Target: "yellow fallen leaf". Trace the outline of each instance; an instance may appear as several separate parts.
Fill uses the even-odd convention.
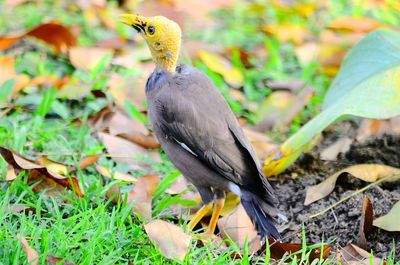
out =
[[[387,214],[378,218],[373,221],[373,225],[382,229],[393,232],[394,231],[400,231],[400,221],[399,223],[400,215],[400,202],[399,200]]]
[[[400,174],[400,169],[384,165],[376,164],[361,164],[357,165],[351,166],[339,171],[332,175],[322,182],[314,186],[308,187],[304,204],[308,205],[316,201],[325,197],[332,192],[335,186],[337,180],[341,175],[346,173],[358,178],[364,181],[369,182],[374,182],[382,178],[390,176],[395,176],[396,174]]]
[[[234,67],[228,60],[217,54],[204,51],[199,51],[199,56],[203,63],[209,68],[213,71],[222,75],[226,81],[231,85],[235,87],[240,87],[243,83],[243,76],[240,70]]]
[[[108,169],[100,165],[96,165],[95,167],[98,172],[105,177],[110,178],[112,178],[118,180],[122,180],[127,182],[131,182],[133,183],[137,181],[138,180],[134,177],[128,174],[123,173],[118,171],[113,173]]]

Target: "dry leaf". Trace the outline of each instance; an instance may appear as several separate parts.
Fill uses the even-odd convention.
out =
[[[255,151],[257,155],[260,159],[264,158],[264,156],[272,150],[276,149],[278,146],[273,140],[264,134],[258,132],[247,128],[243,128],[244,133],[249,140]]]
[[[187,180],[181,175],[175,179],[173,184],[166,190],[166,193],[173,195],[179,194],[180,193],[188,189],[188,184],[189,184]]]
[[[306,196],[304,204],[308,205],[316,201],[325,197],[330,194],[333,190],[335,186],[337,180],[341,175],[345,174],[349,174],[362,180],[368,182],[374,182],[382,178],[393,175],[400,174],[400,169],[384,165],[376,164],[360,164],[345,168],[332,175],[322,182],[316,185],[307,188]]]
[[[322,150],[320,154],[320,158],[323,160],[331,161],[335,161],[337,157],[340,153],[345,153],[349,150],[351,145],[353,141],[349,138],[347,137],[343,137],[341,138],[340,138],[335,142],[330,145],[323,150]]]
[[[17,213],[24,212],[26,213],[31,212],[35,212],[36,209],[26,205],[17,204],[13,204],[6,207],[6,211],[11,211],[13,213]]]
[[[106,199],[110,200],[111,199],[113,203],[117,204],[120,200],[121,199],[121,195],[120,188],[118,184],[112,184],[110,188],[107,191],[105,195]]]
[[[150,151],[144,148],[122,138],[99,132],[98,135],[100,139],[107,149],[108,152],[115,161],[119,163],[125,163],[129,165],[135,169],[142,169],[143,166],[146,166],[146,163],[137,160],[138,156],[148,155],[156,161],[160,161],[160,157],[159,153],[154,151]]]
[[[74,47],[69,50],[69,56],[71,63],[75,68],[82,69],[90,71],[91,70],[98,65],[101,60],[106,56],[112,56],[113,52],[109,49],[93,47]]]
[[[241,71],[233,66],[230,61],[217,54],[204,51],[200,51],[199,56],[205,65],[213,71],[222,75],[228,84],[234,87],[239,87],[243,85],[243,76]]]
[[[38,265],[39,263],[39,255],[37,251],[30,247],[25,237],[21,236],[18,232],[18,234],[17,236],[21,243],[27,256],[27,262],[30,264],[34,265]]]
[[[241,203],[236,209],[236,210],[229,215],[218,220],[218,227],[222,234],[222,238],[231,238],[242,250],[247,239],[249,246],[249,253],[253,253],[257,251],[261,248],[261,243],[253,224],[248,216],[245,211]]]
[[[92,165],[97,162],[101,155],[97,154],[93,155],[91,155],[83,158],[79,161],[78,165],[81,170],[82,170]],[[74,172],[77,170],[75,169],[71,169],[69,173]]]
[[[359,229],[359,234],[358,245],[362,248],[366,250],[367,250],[367,242],[366,238],[369,234],[372,229],[373,223],[373,207],[371,202],[368,196],[364,196],[363,206],[362,208],[361,219]]]
[[[155,220],[145,225],[144,225],[146,232],[151,240],[158,248],[163,255],[168,258],[183,261],[188,250],[189,245],[190,241],[190,235],[186,234],[181,227],[175,225],[162,220]]]
[[[3,83],[11,79],[14,79],[15,83],[13,90],[11,93],[11,96],[29,84],[29,78],[27,75],[23,74],[18,74],[15,72],[14,59],[15,58],[11,57],[7,56],[8,57],[0,57],[0,88],[3,84]],[[8,98],[9,101],[12,98]]]
[[[292,42],[296,45],[299,45],[303,43],[310,35],[310,33],[305,26],[287,23],[283,24],[277,25],[268,25],[261,28],[261,30],[276,37],[281,43]]]
[[[76,264],[68,260],[66,260],[62,258],[57,257],[49,255],[46,258],[46,262],[50,265],[55,265],[59,264],[68,265],[74,265]]]
[[[143,68],[144,64],[140,64],[140,69],[145,71],[140,78],[127,78],[121,75],[116,73],[112,73],[107,83],[108,90],[114,98],[117,105],[123,106],[126,100],[135,105],[140,111],[145,110],[144,104],[142,104],[146,101],[145,90],[145,85],[147,80],[151,73],[154,69],[154,64],[149,62],[148,66]]]
[[[64,52],[70,47],[76,45],[76,40],[74,36],[68,28],[60,24],[52,22],[54,23],[44,23],[29,31],[17,34],[6,36],[0,37],[0,50],[7,49],[11,47],[15,43],[25,36],[29,36],[34,37],[47,43],[53,46],[56,52]]]
[[[74,177],[65,177],[55,172],[49,170],[44,166],[39,164],[35,161],[25,158],[14,152],[4,148],[0,147],[0,153],[9,165],[11,165],[18,172],[22,170],[28,170],[29,174],[28,179],[29,183],[34,183],[40,181],[42,182],[33,188],[34,191],[38,191],[44,189],[54,189],[57,191],[62,191],[66,188],[74,190],[77,195],[81,197],[83,196],[83,192],[80,187],[78,179]]]
[[[132,182],[133,183],[137,181],[137,179],[131,175],[120,172],[117,172],[111,173],[111,171],[100,165],[96,165],[95,167],[98,172],[105,177],[112,179],[121,180],[128,182]]]
[[[387,231],[400,231],[400,221],[399,223],[400,215],[400,202],[397,202],[389,212],[389,213],[374,220],[373,223],[374,226],[378,227]]]
[[[373,257],[371,260],[371,253],[370,253],[355,245],[350,243],[345,247],[339,250],[338,261],[340,261],[342,265],[379,265],[384,264],[386,263],[379,258]]]
[[[270,248],[271,258],[278,260],[279,260],[286,256],[286,255],[301,251],[302,247],[304,246],[300,243],[283,243],[270,238],[268,240]],[[322,248],[322,256],[321,253],[321,248],[316,248],[311,250],[310,254],[309,259],[310,262],[316,259],[320,260],[321,256],[324,260],[328,258],[330,254],[331,248],[332,247],[328,245],[324,245]],[[296,257],[300,259],[302,254],[297,254]],[[265,249],[266,245],[263,245],[263,252]]]
[[[159,177],[155,175],[149,175],[138,178],[137,182],[128,195],[128,201],[130,204],[133,200],[135,202],[132,207],[133,210],[138,213],[142,216],[146,218],[151,218],[151,208],[152,196],[155,192],[156,188],[160,181]]]
[[[384,26],[379,22],[371,18],[367,17],[342,17],[335,20],[330,24],[329,28],[332,29],[340,31],[341,30],[355,32],[369,32],[379,28],[383,28]]]
[[[357,134],[356,138],[358,142],[363,142],[368,139],[372,137],[377,137],[382,135],[386,133],[400,133],[400,116],[387,120],[364,119],[361,122],[357,131]]]

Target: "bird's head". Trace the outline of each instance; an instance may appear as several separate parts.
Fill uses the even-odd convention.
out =
[[[130,14],[122,14],[120,17],[120,21],[125,24],[134,28],[143,36],[147,43],[151,52],[154,61],[159,69],[161,68],[171,72],[175,71],[176,66],[180,50],[181,42],[181,29],[177,23],[162,16],[148,17]]]

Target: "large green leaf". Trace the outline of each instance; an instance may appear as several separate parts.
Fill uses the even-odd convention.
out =
[[[323,111],[304,126],[281,146],[279,151],[275,152],[266,159],[263,169],[267,176],[278,174],[288,167],[307,148],[314,137],[321,132],[330,124],[339,118],[346,115],[353,115],[367,118],[384,119],[400,115],[400,33],[389,30],[378,30],[369,34],[356,45],[350,51],[346,57],[337,76],[333,82],[327,94],[323,107]]]

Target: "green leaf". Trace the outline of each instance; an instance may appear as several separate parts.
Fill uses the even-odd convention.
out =
[[[400,221],[399,223],[400,215],[400,201],[393,206],[393,207],[389,212],[389,213],[374,220],[373,225],[387,231],[400,231]]]
[[[369,34],[355,46],[349,52],[337,76],[333,82],[327,94],[323,107],[323,111],[304,126],[283,144],[278,152],[273,154],[266,159],[263,169],[267,176],[277,174],[281,172],[297,159],[300,154],[307,148],[312,139],[325,129],[329,125],[340,118],[350,115],[367,118],[380,119],[385,119],[400,115],[400,33],[386,29],[375,31]]]

